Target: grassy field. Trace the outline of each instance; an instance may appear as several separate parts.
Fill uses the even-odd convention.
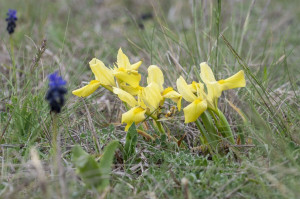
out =
[[[193,0],[188,1],[172,0],[159,1],[133,0],[69,0],[55,1],[37,0],[15,1],[0,0],[2,17],[0,21],[1,31],[0,66],[0,164],[1,171],[0,198],[159,198],[299,198],[300,176],[299,85],[300,41],[299,36],[300,2],[291,0],[248,1],[230,0],[225,1]],[[169,130],[170,136],[156,136],[156,140],[151,142],[138,135],[135,153],[124,161],[124,147],[126,135],[120,116],[126,110],[121,101],[102,87],[89,97],[82,99],[72,95],[71,91],[81,87],[94,78],[88,63],[94,56],[112,68],[117,58],[117,53],[120,46],[132,63],[143,60],[139,72],[146,77],[149,64],[157,64],[164,73],[166,84],[176,89],[176,80],[181,75],[189,82],[200,80],[200,62],[208,62],[219,80],[244,69],[247,87],[224,92],[219,101],[219,108],[226,116],[237,141],[236,145],[228,146],[226,153],[210,155],[204,150],[199,140],[200,133],[194,124],[185,124],[182,111],[162,122]],[[118,140],[121,146],[115,153],[109,187],[102,192],[88,186],[76,170],[72,156],[72,148],[78,144],[98,162],[105,147],[111,140]],[[47,75],[58,70],[67,83],[66,103],[58,119],[58,127],[60,136],[59,163],[53,161],[51,150],[53,122],[45,97],[48,87]],[[9,8],[17,10],[17,26],[11,38],[6,30],[5,14]],[[148,133],[155,137],[157,133],[148,121],[149,128]],[[181,139],[185,133],[181,146],[172,138]],[[58,166],[59,173],[52,172]],[[146,85],[146,78],[140,83]],[[239,144],[242,137],[245,144]]]

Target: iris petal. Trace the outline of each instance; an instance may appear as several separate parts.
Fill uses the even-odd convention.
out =
[[[177,103],[177,106],[179,112],[181,109],[181,104],[182,96],[180,94],[173,90],[173,88],[169,87],[170,88],[166,88],[162,94],[164,98],[166,98],[170,99],[174,102]]]
[[[145,115],[146,110],[140,107],[135,107],[126,112],[127,113],[122,114],[122,123],[127,123],[126,128],[125,126],[125,131],[128,131],[129,128],[134,121],[136,124],[143,121],[146,118]]]
[[[129,85],[126,85],[126,84],[124,81],[121,85],[120,83],[120,88],[125,91],[132,95],[133,96],[137,96],[142,87],[138,86],[139,87],[133,87]]]
[[[113,74],[114,72],[115,77],[124,82],[125,82],[134,87],[138,87],[139,85],[139,83],[141,79],[141,75],[137,73],[133,73],[126,71],[126,68],[124,71],[124,68],[115,68]]]
[[[196,99],[197,99],[195,95],[194,95],[192,91],[189,87],[186,82],[181,75],[177,80],[177,83],[176,81],[178,91],[186,101],[191,102],[192,102]]]
[[[164,77],[162,72],[159,67],[155,65],[150,65],[152,66],[149,66],[148,70],[148,74],[147,83],[150,84],[153,82],[157,84],[159,87],[161,93],[163,91]]]
[[[125,69],[130,69],[129,66],[130,68],[130,63],[128,58],[123,52],[121,48],[120,48],[118,52],[117,59],[117,64],[119,68],[122,67],[127,68]]]
[[[89,84],[79,89],[72,91],[73,94],[79,97],[86,97],[90,95],[99,87],[100,87],[101,83],[100,82],[96,80],[91,80]]]
[[[206,62],[202,62],[200,65],[200,67],[201,71],[200,76],[202,80],[205,84],[209,82],[213,82],[216,81],[213,73],[211,69]]]
[[[244,75],[244,71],[242,70],[240,71],[234,75],[224,80],[219,80],[218,82],[221,86],[223,91],[225,90],[237,88],[241,87],[245,87],[246,85],[246,83]]]
[[[155,111],[159,106],[160,102],[164,99],[163,98],[161,95],[161,91],[160,93],[159,86],[155,83],[151,83],[146,87],[142,89],[141,93],[141,97],[146,106],[150,109],[151,112]]]
[[[205,100],[201,100],[197,99],[194,101],[189,105],[183,109],[185,118],[185,123],[188,123],[196,121],[201,114],[207,109],[207,102]]]
[[[111,69],[107,68],[102,61],[99,60],[95,58],[93,58],[89,63],[91,69],[95,76],[95,79],[99,81],[101,84],[111,86],[115,86],[115,82],[113,74]]]
[[[140,61],[136,63],[131,65],[130,68],[132,70],[138,70],[138,69],[142,63],[142,61]]]
[[[137,101],[136,100],[132,95],[125,91],[121,89],[114,87],[113,89],[113,93],[117,94],[120,99],[128,104],[129,106],[134,107],[137,105]]]

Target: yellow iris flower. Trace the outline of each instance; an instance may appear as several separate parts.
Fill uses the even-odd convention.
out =
[[[177,103],[178,110],[180,111],[181,109],[181,104],[182,96],[171,87],[164,89],[163,85],[164,83],[164,77],[162,72],[159,67],[155,65],[151,65],[148,69],[148,75],[147,82],[150,86],[151,83],[156,83],[163,98],[167,98],[172,100],[173,102]]]
[[[134,121],[135,123],[136,124],[142,122],[146,118],[145,116],[146,110],[141,107],[134,107],[127,111],[126,113],[122,114],[122,123],[127,123],[126,128],[125,126],[125,131],[129,131],[128,130],[133,123]]]
[[[136,98],[128,92],[119,88],[113,88],[113,92],[118,95],[119,99],[128,104],[131,108],[130,110],[123,114],[122,115],[122,123],[127,123],[126,128],[125,126],[125,131],[127,131],[133,122],[138,123],[144,120],[145,118],[145,113],[147,112],[153,116],[156,116],[157,114],[156,110],[158,109],[160,104],[163,99],[160,92],[159,87],[154,81],[153,83],[151,83],[146,87],[140,87],[139,94],[137,95],[138,99],[136,101]]]
[[[122,101],[127,103],[131,108],[130,110],[122,114],[122,123],[126,123],[125,131],[128,131],[129,128],[133,123],[137,124],[143,121],[146,117],[145,118],[146,109],[141,106],[142,104],[135,99],[131,94],[119,88],[114,87],[113,90],[114,93],[118,95],[118,96]]]
[[[185,123],[188,123],[196,121],[199,116],[207,109],[207,103],[205,99],[204,98],[205,94],[204,92],[204,88],[203,84],[194,82],[192,85],[188,85],[181,75],[177,80],[177,83],[176,81],[178,91],[186,101],[191,102],[188,106],[183,109],[185,118]]]
[[[151,83],[146,87],[142,88],[139,95],[139,99],[141,100],[141,103],[145,103],[144,104],[148,109],[149,107],[150,113],[154,113],[159,107],[160,104],[163,99],[163,98],[159,89],[159,85],[154,82],[152,83]]]
[[[142,62],[140,61],[134,64],[131,64],[128,58],[123,52],[121,48],[120,48],[118,52],[117,59],[117,68],[115,65],[113,72],[113,73],[115,77],[123,82],[125,82],[131,86],[135,88],[139,86],[139,83],[141,79],[141,75],[137,71]]]
[[[110,90],[112,90],[112,87],[115,86],[115,82],[112,70],[106,67],[103,62],[95,58],[93,58],[89,63],[90,67],[92,71],[95,76],[95,80],[90,81],[89,84],[79,89],[72,91],[73,94],[79,97],[86,97],[92,94],[95,90],[101,86],[102,86]]]
[[[242,70],[237,73],[234,75],[226,79],[217,81],[216,80],[211,69],[206,62],[200,63],[200,67],[201,71],[200,76],[202,80],[205,84],[207,89],[207,100],[210,108],[217,109],[217,101],[220,96],[221,96],[223,90],[224,91],[230,89],[242,87],[245,87],[246,83],[244,76],[244,71]]]
[[[119,85],[120,88],[134,96],[137,96],[140,92],[142,88],[141,86],[135,87],[133,87],[124,82],[121,82]]]

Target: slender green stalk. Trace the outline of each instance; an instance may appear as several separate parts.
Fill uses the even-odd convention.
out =
[[[205,144],[208,144],[207,135],[206,137],[207,134],[205,129],[199,120],[197,119],[195,122],[197,126],[197,127],[199,130],[205,142]]]
[[[201,118],[205,127],[205,128],[207,131],[207,135],[209,143],[210,144],[212,145],[215,150],[219,142],[219,139],[218,134],[214,125],[212,119],[208,113],[204,112],[201,114]]]
[[[219,120],[220,121],[216,121],[217,126],[221,133],[231,144],[235,144],[235,142],[233,134],[229,124],[224,114],[219,109],[215,110],[213,109],[209,109],[211,110],[218,116]]]
[[[220,26],[221,10],[221,0],[218,0],[218,4],[217,2],[218,7],[216,13],[216,43],[217,41],[216,46],[216,60],[215,64],[216,62],[215,68],[216,66],[216,70],[218,70],[218,52],[219,48],[218,50],[219,42]]]
[[[16,67],[15,63],[14,48],[14,42],[12,36],[9,37],[10,39],[9,38],[10,42],[10,46],[11,56],[13,75],[12,74],[13,80],[14,89],[16,92],[17,88],[17,82]]]
[[[66,198],[65,193],[66,195],[66,191],[64,187],[65,183],[63,177],[63,168],[61,164],[60,156],[61,150],[59,145],[58,132],[58,114],[54,112],[53,121],[52,125],[53,124],[52,128],[53,132],[52,139],[52,149],[53,167],[53,176],[59,176],[59,178],[60,186],[56,185],[57,190],[60,190],[56,192],[59,193],[61,192],[61,198]]]
[[[57,177],[59,173],[58,168],[57,149],[57,144],[58,128],[57,124],[58,120],[57,113],[54,113],[52,119],[52,144],[52,155],[53,170],[53,174],[52,176],[54,180],[56,175]],[[56,185],[56,189],[59,190],[59,187],[57,183]],[[59,193],[59,192],[60,191],[56,192]]]
[[[223,127],[217,117],[215,116],[214,112],[210,112],[211,115],[214,116],[213,118],[215,122],[216,126],[218,130],[221,134],[223,138],[223,139],[227,137],[227,134],[226,136],[225,131]]]
[[[57,141],[58,131],[57,122],[58,120],[57,113],[54,113],[52,123],[52,132],[53,130],[52,139],[52,155],[55,167],[56,167],[56,163],[57,149]]]
[[[161,135],[162,134],[166,134],[166,133],[161,123],[162,122],[160,122],[156,120],[154,120]]]
[[[197,119],[195,122],[205,142],[206,143],[203,143],[207,145],[209,150],[212,155],[213,153],[213,152],[207,139],[208,135],[207,137],[207,133],[205,129],[199,120]]]

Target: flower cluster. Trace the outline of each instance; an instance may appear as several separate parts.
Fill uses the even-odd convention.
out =
[[[92,94],[95,90],[101,86],[107,89],[118,96],[118,98],[129,106],[128,111],[122,115],[122,122],[127,124],[125,128],[126,132],[128,130],[132,123],[138,123],[144,121],[147,115],[157,121],[159,118],[165,99],[170,99],[177,104],[178,111],[181,111],[181,102],[182,98],[191,103],[183,109],[185,118],[185,123],[195,122],[203,112],[208,109],[217,110],[217,100],[221,95],[222,91],[234,88],[245,86],[244,72],[241,71],[231,77],[224,80],[216,81],[211,69],[206,63],[200,63],[201,73],[200,75],[203,82],[193,82],[188,85],[182,76],[176,80],[178,92],[171,87],[164,88],[164,77],[162,72],[158,66],[152,65],[148,67],[147,86],[140,86],[141,76],[138,71],[138,69],[142,63],[141,61],[131,64],[128,58],[121,49],[119,49],[116,62],[112,68],[106,67],[103,62],[95,58],[89,62],[90,67],[95,76],[95,80],[93,80],[87,85],[72,92],[75,95],[79,97],[86,97]]]
[[[164,83],[164,77],[162,72],[158,66],[152,64],[148,69],[147,87],[140,86],[141,76],[138,72],[138,69],[142,63],[141,61],[131,64],[127,56],[123,53],[122,49],[119,49],[116,62],[113,68],[106,67],[103,62],[95,58],[91,60],[89,64],[91,69],[95,76],[95,80],[90,81],[88,85],[73,91],[73,94],[79,97],[86,97],[93,93],[98,87],[102,86],[114,93],[124,102],[130,107],[128,111],[122,115],[122,123],[127,123],[125,130],[128,130],[130,126],[133,122],[138,123],[146,119],[146,115],[148,115],[157,121],[160,110],[160,106],[163,105],[165,99],[168,98],[177,103],[180,111],[182,96],[170,87],[164,89],[163,85]]]
[[[49,82],[49,89],[46,95],[46,99],[49,103],[51,110],[52,111],[56,113],[60,113],[61,109],[64,104],[65,101],[64,96],[67,92],[66,88],[64,86],[66,85],[66,81],[62,79],[63,78],[58,75],[58,72],[54,72],[48,76]]]
[[[16,10],[10,9],[9,8],[9,12],[8,10],[6,21],[7,21],[7,30],[9,34],[10,34],[14,33],[14,29],[16,28],[17,15],[16,17],[17,12]]]
[[[216,81],[212,71],[210,67],[204,62],[200,64],[201,71],[200,76],[202,80],[205,84],[207,92],[205,92],[204,88],[204,84],[200,82],[194,82],[188,85],[184,79],[180,76],[177,80],[177,87],[179,92],[186,101],[191,102],[188,106],[183,109],[185,117],[185,122],[187,123],[196,121],[199,116],[208,108],[217,111],[217,102],[223,91],[230,89],[241,87],[245,87],[246,84],[244,76],[244,71],[242,70],[227,79],[223,80]]]

